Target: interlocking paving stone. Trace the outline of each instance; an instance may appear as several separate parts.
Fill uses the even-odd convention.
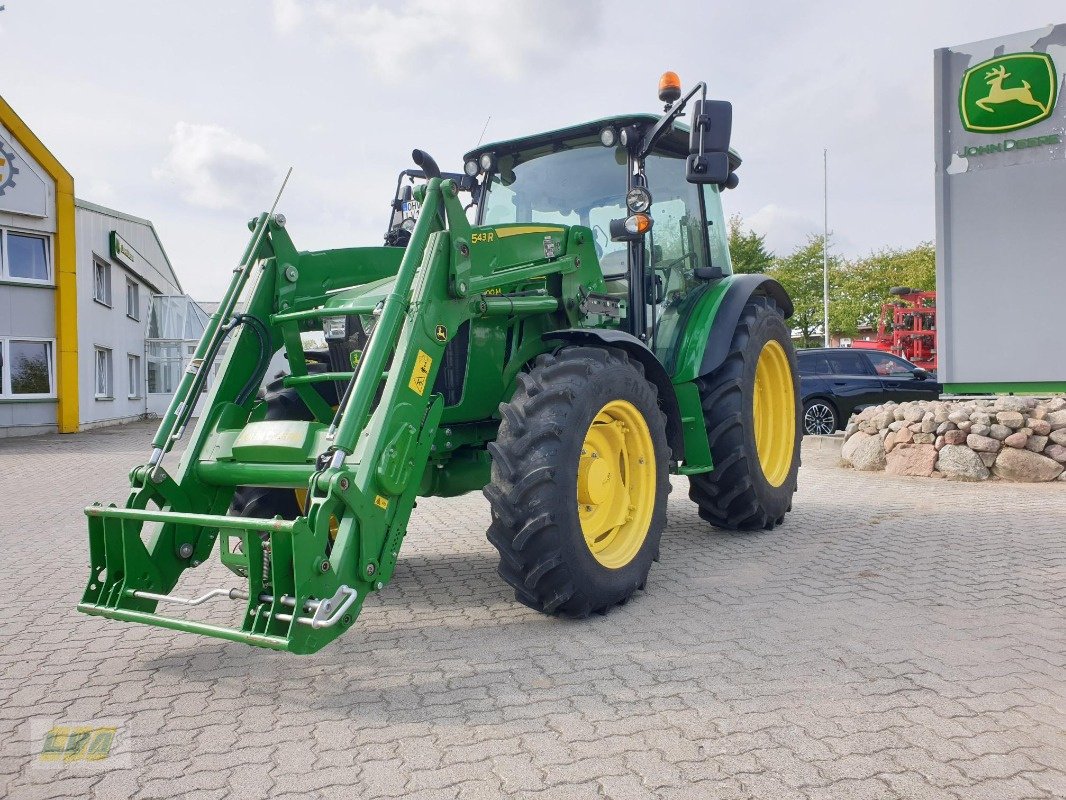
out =
[[[793,513],[777,531],[741,534],[715,532],[698,519],[682,478],[675,478],[660,561],[651,572],[648,590],[606,616],[579,622],[546,618],[515,603],[496,573],[496,554],[484,537],[489,512],[481,495],[419,501],[392,585],[367,601],[358,626],[320,654],[301,658],[188,635],[83,616],[73,611],[87,576],[84,506],[94,500],[122,503],[127,469],[146,457],[152,426],[139,424],[70,436],[0,441],[0,553],[0,796],[16,798],[111,797],[474,798],[965,798],[1058,798],[1066,794],[1066,496],[1061,485],[964,484],[845,471],[836,466],[837,439],[808,439]],[[29,719],[120,720],[132,736],[129,766],[32,768]],[[228,573],[213,562],[190,574],[180,591],[230,584]],[[218,605],[189,612],[196,619],[233,623]]]

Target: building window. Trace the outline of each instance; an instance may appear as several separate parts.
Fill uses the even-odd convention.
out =
[[[96,347],[95,352],[95,395],[97,399],[113,399],[113,372],[112,351],[106,348]]]
[[[0,339],[0,397],[26,399],[54,397],[54,365],[53,360],[54,340],[10,338],[12,339]]]
[[[4,229],[0,229],[0,278],[16,281],[46,283],[51,281],[49,237],[45,236]]]
[[[138,355],[128,354],[128,399],[135,399],[141,397],[142,380],[141,363],[141,357]]]
[[[94,299],[98,302],[110,307],[112,303],[111,278],[111,268],[109,263],[94,258]]]
[[[126,284],[126,292],[127,316],[134,320],[139,320],[140,316],[139,289],[137,282],[127,279]]]

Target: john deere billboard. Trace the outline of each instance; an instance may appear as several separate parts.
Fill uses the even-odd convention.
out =
[[[1066,391],[1066,349],[1061,346],[1063,312],[1062,299],[1066,294],[1066,102],[1061,101],[1066,63],[1066,23],[935,51],[935,128],[939,376],[948,391]]]

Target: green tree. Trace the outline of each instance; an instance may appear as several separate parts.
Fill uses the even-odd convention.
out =
[[[924,242],[910,249],[891,248],[883,249],[851,263],[843,273],[840,288],[840,297],[832,299],[838,306],[838,314],[833,316],[843,324],[839,332],[853,335],[861,324],[876,326],[883,304],[892,300],[890,288],[904,286],[926,291],[936,289],[935,250],[932,242]]]
[[[818,346],[821,342],[821,331],[823,320],[823,236],[810,234],[806,243],[799,246],[786,257],[777,259],[767,273],[780,282],[791,298],[794,306],[794,313],[788,322],[800,335],[799,347]],[[834,306],[833,299],[841,284],[844,266],[840,258],[830,253],[828,260],[830,284],[830,330],[838,330],[840,312]]]
[[[746,227],[740,214],[733,214],[728,221],[728,245],[733,272],[737,274],[756,273],[765,273],[770,269],[774,261],[774,254],[765,247],[765,237]]]

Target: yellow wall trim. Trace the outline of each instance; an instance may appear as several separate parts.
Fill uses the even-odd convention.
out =
[[[58,407],[57,423],[60,433],[77,432],[79,427],[79,386],[75,228],[74,183],[71,175],[0,95],[0,122],[56,183],[56,232],[54,242],[54,254],[56,297],[56,366]]]

